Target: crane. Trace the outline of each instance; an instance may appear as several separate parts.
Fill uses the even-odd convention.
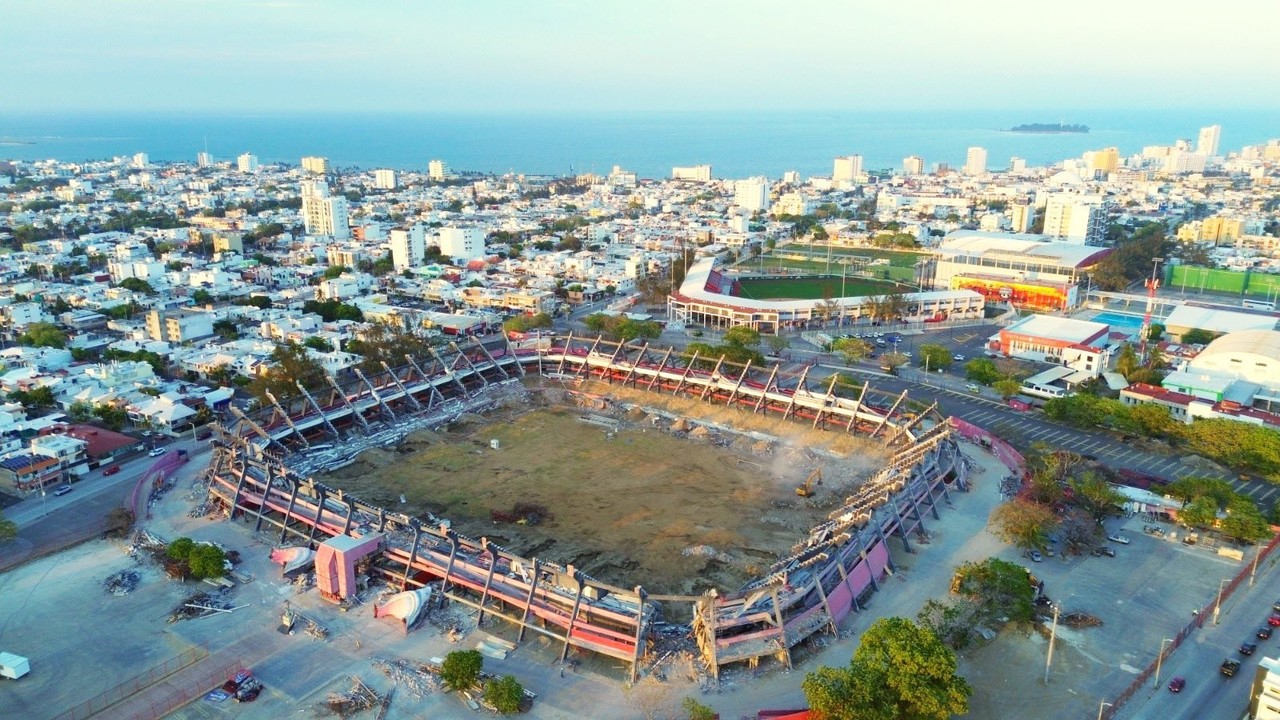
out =
[[[1151,321],[1159,281],[1157,275],[1159,264],[1164,258],[1158,257],[1153,257],[1153,269],[1151,278],[1144,283],[1149,291],[1140,339],[1141,347],[1140,355],[1145,361],[1148,338],[1150,333]]]
[[[797,486],[795,489],[796,494],[801,497],[809,497],[813,495],[815,487],[822,484],[822,468],[817,468],[810,473],[803,484]]]

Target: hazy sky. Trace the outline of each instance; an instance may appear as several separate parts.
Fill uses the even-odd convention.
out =
[[[60,110],[211,110],[235,113],[310,110],[376,111],[568,110],[1034,108],[1162,107],[1205,108],[1280,106],[1280,68],[1274,32],[1280,25],[1280,0],[843,0],[558,0],[359,1],[281,0],[0,0],[0,113]]]

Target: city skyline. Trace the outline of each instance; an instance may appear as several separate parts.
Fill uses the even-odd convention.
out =
[[[91,4],[56,1],[8,5],[0,37],[0,57],[9,72],[0,87],[0,104],[10,112],[69,111],[248,111],[275,112],[481,111],[758,110],[915,108],[1209,107],[1277,107],[1280,82],[1270,68],[1268,30],[1280,17],[1280,6],[1258,0],[1228,0],[1190,21],[1164,3],[1138,2],[1118,6],[1094,1],[1042,8],[1011,2],[984,3],[979,11],[957,12],[953,4],[914,2],[857,6],[825,1],[787,10],[761,2],[606,4],[580,2],[439,4],[258,1],[171,4],[145,0],[120,0]],[[1232,37],[1231,53],[1176,52],[1202,46],[1208,37]]]

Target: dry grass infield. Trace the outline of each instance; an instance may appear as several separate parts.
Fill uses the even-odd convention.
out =
[[[635,409],[624,416],[597,409],[558,405],[504,411],[485,418],[471,416],[447,431],[415,433],[397,450],[371,450],[323,480],[366,500],[415,515],[428,511],[450,519],[458,531],[473,537],[486,536],[517,554],[574,565],[600,580],[628,588],[638,584],[658,593],[699,593],[711,587],[731,591],[762,572],[843,499],[841,488],[863,478],[878,464],[881,451],[870,443],[834,433],[818,433],[787,422],[779,427],[801,435],[781,443],[764,443],[744,437],[708,433],[705,429],[671,432],[672,422]],[[849,460],[818,459],[804,450],[806,432],[837,446]],[[797,497],[793,489],[815,467],[824,466],[825,481],[811,500]],[[725,416],[758,422],[764,419],[731,410],[720,410]],[[636,398],[662,399],[639,391]]]

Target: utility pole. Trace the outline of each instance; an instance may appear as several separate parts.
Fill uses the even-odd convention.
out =
[[[1049,674],[1056,637],[1056,629],[1058,622],[1060,606],[1056,604],[1053,607],[1054,612],[1046,662],[1045,675],[1045,683],[1048,684],[1049,680]]]
[[[1164,639],[1161,644],[1159,654],[1158,654],[1154,680],[1154,685],[1153,689],[1159,689],[1160,683],[1160,676],[1163,657],[1165,653],[1165,647],[1166,643],[1172,643],[1173,639]]]
[[[1226,578],[1220,581],[1220,582],[1214,609],[1213,624],[1218,626],[1219,622],[1220,610],[1224,585],[1231,580],[1230,578]]]
[[[1148,290],[1148,298],[1141,333],[1140,344],[1141,342],[1141,354],[1144,358],[1144,365],[1145,363],[1146,350],[1156,296],[1156,292],[1159,282],[1157,275],[1159,264],[1163,259],[1162,257],[1152,257],[1153,267],[1151,278],[1145,283]]]
[[[1263,546],[1259,545],[1255,553],[1255,557],[1252,565],[1250,579],[1250,587],[1255,583],[1257,568]]]

